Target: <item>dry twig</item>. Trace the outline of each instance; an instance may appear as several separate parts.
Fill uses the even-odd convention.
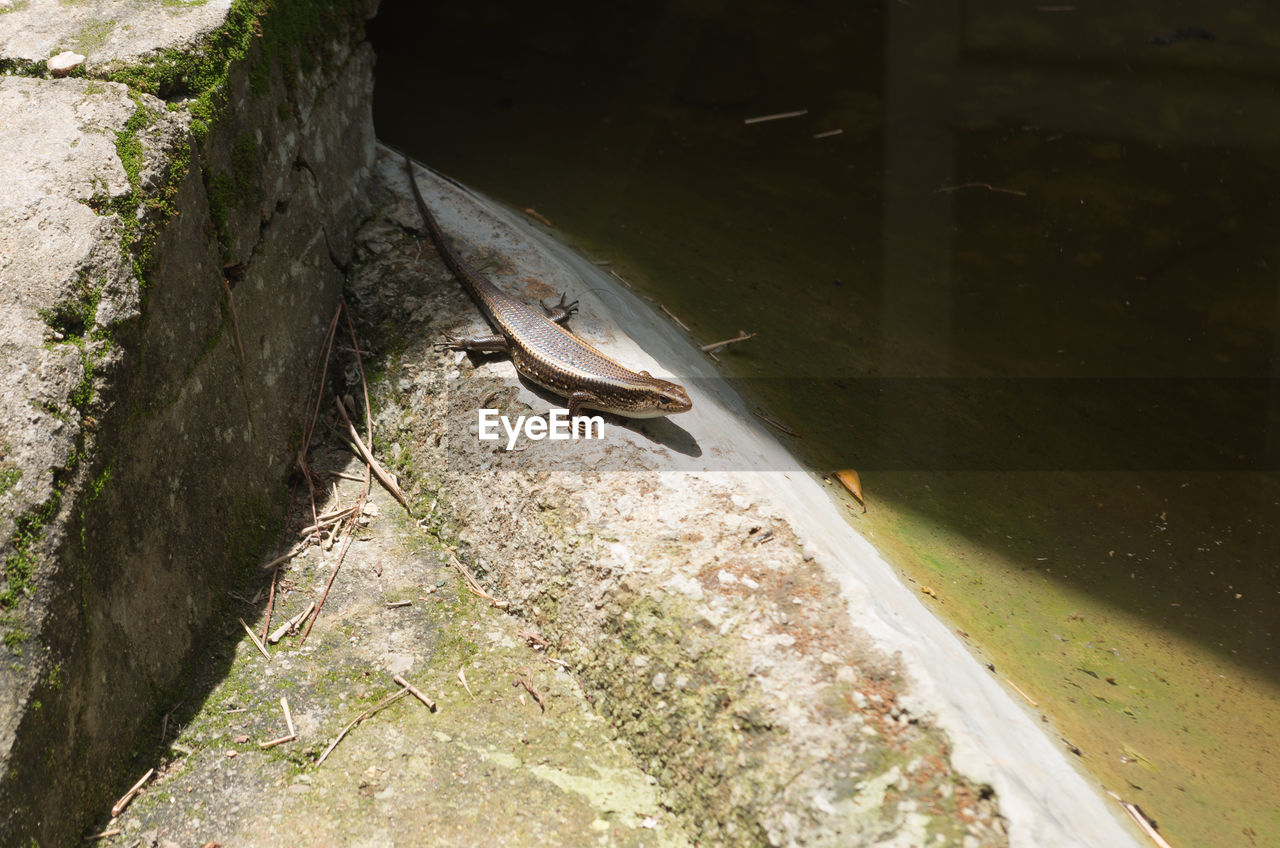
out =
[[[111,809],[111,814],[113,818],[119,816],[152,777],[155,773],[155,768],[150,768],[133,786],[130,790],[115,803]]]
[[[463,577],[469,589],[472,593],[489,601],[492,606],[502,609],[508,608],[508,602],[498,599],[486,591],[467,567],[461,562],[452,549],[449,552],[452,563]]]
[[[294,741],[297,739],[297,735],[292,733],[269,741],[258,743],[260,749],[268,749],[287,742]]]
[[[401,686],[417,698],[433,712],[437,710],[436,703],[411,684],[406,681],[399,673],[393,675],[393,681]]]
[[[347,553],[351,542],[354,537],[354,528],[346,535],[320,599],[317,604],[314,613],[309,620],[302,636],[302,642],[305,642],[320,613]],[[370,482],[368,478],[369,465],[366,465],[366,479],[357,503],[357,516],[362,508],[368,494]]]
[[[740,330],[738,335],[732,338],[701,346],[700,350],[710,353],[731,344],[751,339],[757,334],[753,332],[750,333]]]
[[[1038,703],[1019,687],[1010,679],[1006,678],[1006,682],[1033,707],[1038,707]]]
[[[516,670],[516,678],[513,682],[513,686],[521,686],[532,696],[539,706],[542,712],[546,712],[546,706],[542,695],[534,687],[529,679],[527,671],[523,669]]]
[[[405,496],[393,479],[387,473],[376,460],[360,438],[342,403],[337,403],[338,409],[349,430],[349,434],[361,456],[377,478],[390,493],[410,512],[412,511]]]
[[[300,530],[299,534],[305,538],[318,531],[327,528],[333,524],[339,523],[354,514],[355,507],[351,506],[317,517],[316,523]]]
[[[263,655],[266,659],[270,660],[270,655],[263,643],[242,618],[238,620],[250,637],[254,645]]]
[[[273,569],[300,554],[308,546],[305,540],[298,543],[288,552],[261,566],[262,571]],[[308,528],[302,531],[303,535],[309,535],[308,530],[314,532],[314,528]]]
[[[554,225],[544,216],[531,207],[522,210],[525,214],[541,223],[548,228],[553,228]]]
[[[223,281],[227,299],[236,346],[242,368],[246,365],[246,361],[238,326],[238,321],[230,281],[224,276]]]
[[[1137,805],[1121,801],[1122,805],[1143,831],[1148,836],[1161,848],[1172,848],[1169,844],[1156,830],[1152,823]]]
[[[477,698],[470,689],[468,682],[466,678],[464,669],[460,668],[457,676],[464,688],[472,698],[473,700]]]
[[[1001,193],[1005,193],[1018,196],[1026,196],[1026,192],[1020,190],[997,187],[985,182],[970,182],[953,186],[948,186],[937,189],[935,193],[948,193],[962,189],[969,188],[984,188],[992,192]]]
[[[346,735],[357,725],[406,695],[412,694],[408,689],[402,689],[398,692],[384,698],[372,707],[366,710],[346,725],[334,740],[319,757],[315,763],[316,767],[320,766]]]
[[[797,436],[796,432],[784,424],[764,414],[757,411],[752,411],[757,417],[774,427],[791,436]]]
[[[292,718],[290,709],[286,697],[282,696],[280,701],[286,722],[290,735],[296,735],[296,730]]]
[[[691,332],[689,326],[662,304],[658,304],[660,310],[670,318],[680,327],[687,332]]]
[[[90,835],[85,837],[83,841],[95,841],[108,838],[119,835],[123,832],[122,828],[117,827],[105,830],[99,833]]]
[[[271,644],[277,643],[281,639],[289,632],[296,629],[302,621],[306,619],[311,613],[316,606],[313,600],[304,610],[285,622],[278,628],[269,635],[268,640]]]
[[[778,113],[744,119],[744,124],[747,125],[758,123],[803,116],[808,114],[808,109],[802,109],[788,112]]]

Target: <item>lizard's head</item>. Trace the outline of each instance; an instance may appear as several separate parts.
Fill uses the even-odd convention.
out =
[[[658,378],[652,378],[653,382],[652,388],[653,396],[651,400],[653,411],[652,416],[668,415],[685,412],[691,409],[692,403],[685,389],[678,384]]]

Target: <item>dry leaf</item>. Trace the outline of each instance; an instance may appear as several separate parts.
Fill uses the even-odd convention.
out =
[[[859,475],[855,470],[847,469],[834,472],[837,479],[854,497],[863,508],[865,514],[867,510]]]

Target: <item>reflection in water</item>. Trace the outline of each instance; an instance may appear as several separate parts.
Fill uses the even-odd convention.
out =
[[[987,2],[855,4],[435,4],[427,11],[387,4],[372,29],[380,61],[375,112],[381,136],[434,166],[520,208],[533,207],[685,320],[700,344],[752,330],[760,335],[721,354],[726,375],[754,387],[754,398],[801,435],[792,448],[816,468],[860,468],[872,508],[859,524],[895,564],[939,587],[942,611],[1043,702],[1104,783],[1139,801],[1185,844],[1280,844],[1280,816],[1266,787],[1280,784],[1280,666],[1276,664],[1280,539],[1277,242],[1280,9],[1206,3],[1018,4]],[[802,116],[745,125],[745,118],[803,110]]]

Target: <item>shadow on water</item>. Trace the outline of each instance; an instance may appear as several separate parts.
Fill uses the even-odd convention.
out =
[[[1277,703],[1280,559],[1280,383],[1278,377],[1280,135],[1274,93],[1280,78],[1280,10],[1258,4],[1152,3],[1130,0],[1095,11],[1067,3],[807,4],[800,8],[761,3],[585,4],[445,3],[424,10],[387,4],[370,30],[379,55],[375,113],[379,134],[443,171],[520,208],[533,207],[684,319],[699,344],[755,330],[759,337],[722,353],[725,372],[800,436],[791,447],[816,469],[856,468],[887,517],[867,524],[890,559],[958,560],[975,580],[996,560],[1037,584],[1031,595],[1048,608],[1078,597],[1137,625],[1136,641],[1162,645],[1169,636],[1237,669],[1259,702]],[[802,111],[802,115],[752,124],[748,118]],[[1012,616],[987,597],[968,604]],[[927,538],[885,540],[928,527]]]

